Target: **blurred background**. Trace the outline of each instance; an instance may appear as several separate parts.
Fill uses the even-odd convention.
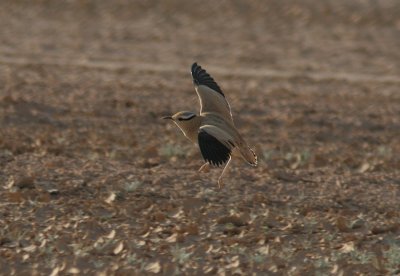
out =
[[[315,72],[359,74],[399,74],[398,54],[399,4],[394,0],[371,1],[363,0],[316,1],[312,0],[298,1],[289,0],[285,1],[204,1],[200,4],[189,1],[166,1],[31,1],[6,1],[2,3],[1,22],[4,27],[1,37],[2,57],[34,58],[37,54],[43,62],[55,59],[73,63],[84,60],[118,62],[129,68],[144,63],[167,69],[186,68],[194,59],[213,66],[238,70],[243,69],[273,69],[293,72]]]

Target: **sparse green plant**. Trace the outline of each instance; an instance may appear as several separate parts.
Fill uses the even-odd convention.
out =
[[[139,261],[136,254],[134,253],[129,255],[128,255],[126,259],[126,262],[129,264],[127,265],[135,266]]]
[[[325,269],[329,267],[329,261],[328,259],[323,257],[324,258],[320,258],[314,261],[314,266],[319,269]]]
[[[300,156],[301,164],[306,164],[309,160],[311,156],[311,151],[307,149],[303,150],[301,153],[300,151]]]
[[[314,266],[316,270],[314,275],[319,276],[332,275],[327,271],[334,265],[330,262],[330,258],[325,256],[318,259],[313,262]]]
[[[379,156],[386,157],[391,157],[392,155],[392,149],[390,147],[383,145],[382,145],[377,148],[376,152]]]
[[[342,259],[343,254],[337,251],[333,251],[332,253],[331,251],[330,260],[331,261],[334,263],[335,263],[340,260]]]
[[[280,252],[281,252],[282,256],[286,256],[286,258],[288,257],[292,257],[294,252],[295,252],[295,248],[290,245],[289,245],[287,246],[286,246],[283,248],[282,249]]]
[[[269,160],[273,158],[276,154],[276,151],[272,149],[273,150],[264,150],[262,153],[264,160]]]
[[[179,267],[180,266],[176,266],[173,274],[175,276],[182,275],[182,273]]]
[[[265,262],[265,260],[266,256],[259,254],[255,254],[251,256],[250,259],[255,263],[259,264]]]
[[[46,246],[45,248],[44,246],[43,252],[46,254],[51,255],[54,251],[54,247],[52,246]]]
[[[358,250],[355,250],[349,253],[353,261],[353,262],[361,264],[365,264],[369,263],[372,258],[375,255],[371,252],[367,252]]]
[[[138,189],[142,184],[142,182],[135,180],[134,181],[128,182],[127,181],[124,185],[124,190],[127,192],[132,192]]]
[[[291,161],[295,156],[295,154],[291,152],[287,152],[284,156],[284,159],[288,161]]]
[[[246,253],[246,248],[242,246],[240,246],[236,244],[237,245],[232,246],[230,251],[231,251],[232,254],[243,255]]]
[[[77,256],[84,257],[82,256],[87,256],[89,251],[91,250],[91,247],[86,246],[82,246],[82,245],[78,243],[74,243],[70,245],[73,249],[74,255]]]
[[[397,244],[392,243],[390,247],[385,253],[384,251],[384,257],[385,257],[387,261],[387,265],[386,268],[392,273],[398,273],[398,272],[400,269],[400,246]]]
[[[170,158],[173,157],[183,157],[187,154],[185,154],[185,150],[181,147],[177,145],[171,144],[165,144],[160,148],[159,153],[161,156]]]
[[[46,257],[47,261],[46,262],[46,267],[50,268],[54,268],[57,264],[57,259],[53,258],[53,256],[52,255],[48,255],[48,257]]]
[[[104,262],[100,260],[95,260],[94,259],[93,264],[96,269],[99,269],[103,267],[104,266]]]
[[[267,225],[262,225],[261,227],[265,232],[269,232],[271,228]]]
[[[308,239],[303,239],[302,242],[301,242],[304,249],[307,250],[311,248],[312,248],[312,244],[311,240],[307,238]]]
[[[363,223],[362,215],[359,216],[359,217],[351,221],[350,220],[349,227],[351,229],[352,229],[357,225],[362,225]]]
[[[311,235],[313,232],[315,227],[318,223],[318,222],[315,218],[311,218],[304,221],[304,229],[306,230],[307,234]]]
[[[147,266],[146,262],[141,262],[140,265],[139,271],[144,272],[145,272],[146,264]]]
[[[324,236],[327,241],[331,242],[336,238],[338,234],[337,232],[332,232],[334,233],[328,233]]]
[[[305,149],[301,151],[287,152],[283,152],[272,149],[270,150],[264,150],[262,153],[264,160],[272,160],[276,158],[283,159],[289,162],[293,162],[298,165],[305,165],[309,160],[311,156],[312,155],[310,150],[306,149]]]
[[[183,248],[178,247],[180,246],[176,246],[172,248],[171,253],[175,261],[179,263],[178,264],[182,265],[190,259],[191,253],[187,253],[185,249]]]
[[[234,224],[232,223],[226,223],[225,226],[226,231],[227,230],[231,230],[235,228]]]

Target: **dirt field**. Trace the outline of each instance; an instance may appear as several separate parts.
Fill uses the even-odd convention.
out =
[[[400,272],[400,4],[397,0],[366,1],[358,0],[320,1],[316,0],[234,1],[38,1],[3,1],[0,11],[0,192],[0,266],[2,275],[139,275],[148,274],[225,275],[393,275]],[[230,102],[237,126],[260,158],[256,169],[238,161],[234,162],[225,180],[226,187],[218,192],[216,182],[221,169],[214,169],[208,174],[196,173],[203,162],[198,149],[182,136],[178,128],[160,118],[180,110],[198,111],[198,102],[188,69],[195,60],[216,79]]]

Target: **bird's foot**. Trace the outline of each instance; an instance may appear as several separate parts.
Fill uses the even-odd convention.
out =
[[[206,173],[209,172],[209,163],[206,163],[202,165],[198,171],[198,172],[202,172]]]
[[[224,183],[220,177],[218,180],[218,189],[220,190],[224,187]]]

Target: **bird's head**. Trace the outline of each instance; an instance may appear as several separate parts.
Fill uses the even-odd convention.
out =
[[[187,111],[181,111],[171,116],[166,116],[162,118],[171,120],[180,128],[185,132],[185,130],[186,130],[192,126],[195,120],[198,116],[193,112]]]
[[[193,112],[189,111],[181,111],[171,116],[166,116],[162,118],[165,119],[169,119],[173,121],[178,124],[179,123],[184,123],[190,121],[196,117],[198,116]]]

